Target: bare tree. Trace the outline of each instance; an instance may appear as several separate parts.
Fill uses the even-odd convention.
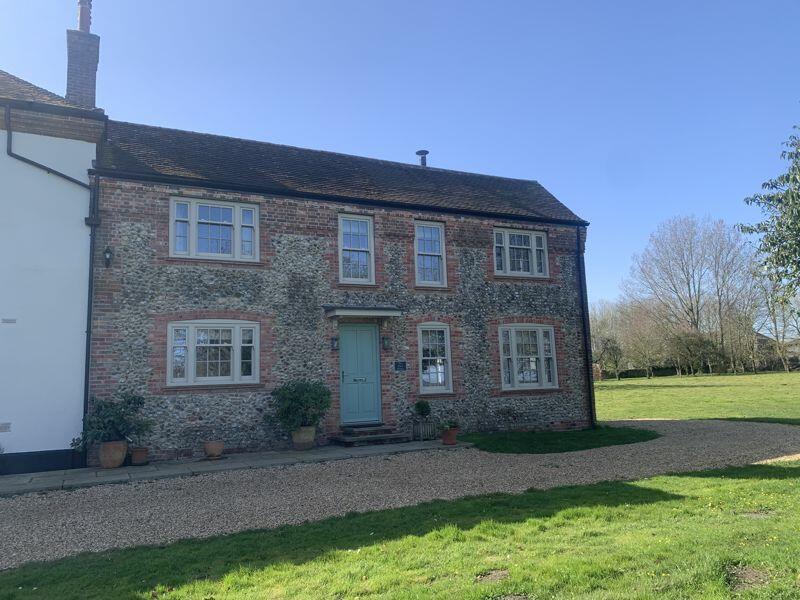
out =
[[[707,223],[692,217],[676,217],[661,224],[651,236],[643,253],[635,257],[627,290],[636,299],[652,299],[659,303],[674,323],[685,323],[692,331],[700,331],[709,295],[707,275],[710,269],[709,250],[710,240]]]

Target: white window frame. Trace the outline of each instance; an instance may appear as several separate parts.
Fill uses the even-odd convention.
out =
[[[438,222],[414,220],[414,250],[415,284],[420,287],[447,287],[447,282],[446,248],[445,243],[445,228],[444,223]],[[418,227],[421,226],[440,229],[440,241],[441,245],[439,254],[421,253],[418,247]],[[432,256],[441,256],[441,272],[442,276],[440,281],[436,282],[421,280],[418,265],[418,258],[422,254]]]
[[[420,395],[432,395],[448,393],[452,393],[453,389],[452,380],[452,373],[453,367],[452,362],[450,338],[450,327],[448,324],[439,322],[427,322],[418,325],[417,330],[419,382]],[[422,332],[426,330],[445,330],[445,357],[447,365],[446,372],[446,385],[438,387],[424,387],[422,379],[423,372],[422,337]]]
[[[174,197],[170,199],[169,257],[195,259],[246,262],[259,262],[260,258],[259,243],[259,208],[258,204],[228,202],[198,198],[180,197]],[[198,209],[200,205],[223,208],[233,209],[232,240],[232,250],[231,254],[202,253],[197,251],[198,217]],[[176,208],[178,204],[188,204],[189,216],[188,221],[189,225],[188,250],[184,252],[180,252],[175,249],[176,232]],[[246,256],[242,254],[241,243],[241,232],[243,227],[253,227],[253,256]],[[253,210],[253,225],[244,225],[242,222],[242,210]]]
[[[167,328],[167,386],[203,386],[248,384],[259,383],[260,328],[258,322],[235,320],[202,319],[204,320],[179,321],[169,322]],[[227,377],[196,377],[196,330],[204,328],[221,328],[232,329],[231,375]],[[187,353],[185,371],[185,378],[174,378],[172,359],[173,355],[174,329],[187,329]],[[242,329],[253,329],[252,376],[241,376],[241,361]]]
[[[492,234],[492,257],[494,272],[495,275],[501,277],[514,277],[545,278],[549,276],[548,238],[546,233],[541,231],[494,227]],[[531,272],[511,271],[509,257],[509,235],[525,235],[530,237],[531,241]],[[496,249],[498,245],[496,242],[496,234],[503,234],[503,269],[498,269],[496,254]],[[542,240],[543,252],[543,272],[537,272],[537,265],[536,246],[537,238]]]
[[[553,326],[536,324],[519,323],[515,324],[501,325],[498,329],[498,335],[500,370],[500,380],[502,390],[507,391],[538,389],[559,389],[555,331]],[[516,381],[517,350],[515,336],[516,332],[522,330],[535,331],[537,340],[539,364],[539,382],[521,383]],[[545,375],[544,359],[547,358],[544,353],[544,347],[542,336],[542,331],[549,331],[551,343],[552,373],[552,384],[545,381]],[[504,374],[506,369],[503,351],[503,331],[508,331],[510,336],[511,352],[513,371],[510,378],[510,384],[506,384]]]
[[[367,215],[349,214],[341,213],[338,217],[338,251],[339,273],[339,282],[343,284],[368,285],[375,285],[375,263],[374,240],[374,224],[372,216]],[[366,279],[344,277],[343,262],[343,220],[363,221],[367,223],[369,261],[369,277]]]

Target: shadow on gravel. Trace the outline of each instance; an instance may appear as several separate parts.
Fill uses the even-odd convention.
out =
[[[649,504],[677,500],[684,496],[621,482],[608,482],[592,485],[567,487],[548,490],[531,490],[522,494],[496,494],[451,501],[435,501],[404,508],[350,515],[302,525],[247,532],[199,540],[187,540],[164,546],[117,550],[96,554],[86,554],[48,563],[33,563],[11,571],[0,572],[0,598],[55,597],[60,598],[157,598],[154,587],[178,588],[198,580],[218,581],[234,570],[258,570],[282,563],[302,564],[333,551],[358,549],[409,536],[423,536],[447,526],[468,530],[486,521],[501,523],[520,523],[530,519],[551,517],[567,509]]]

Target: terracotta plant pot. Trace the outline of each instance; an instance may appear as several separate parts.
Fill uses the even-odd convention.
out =
[[[292,432],[293,449],[298,450],[306,450],[315,446],[315,438],[316,428],[313,426],[306,426]]]
[[[216,441],[208,441],[204,443],[204,450],[205,454],[208,459],[217,459],[221,457],[224,449],[224,441],[214,440]]]
[[[102,442],[99,447],[99,461],[102,468],[107,469],[116,468],[120,467],[123,463],[127,454],[128,448],[128,442],[123,440],[123,441]]]
[[[130,447],[131,465],[138,466],[144,465],[148,464],[148,448],[144,447]]]
[[[456,445],[457,441],[458,428],[449,428],[443,430],[442,435],[442,441],[443,445]]]

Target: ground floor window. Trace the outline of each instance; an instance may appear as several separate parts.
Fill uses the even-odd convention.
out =
[[[167,383],[171,385],[205,385],[258,382],[258,367],[257,363],[259,327],[257,323],[244,321],[197,320],[173,322],[168,325]]]
[[[438,323],[423,323],[418,328],[418,338],[420,373],[420,393],[446,393],[452,391],[451,357],[450,350],[450,330],[448,324]]]
[[[548,388],[557,387],[557,378],[553,328],[548,326],[521,324],[503,325],[499,328],[502,388],[511,390],[516,389]]]

